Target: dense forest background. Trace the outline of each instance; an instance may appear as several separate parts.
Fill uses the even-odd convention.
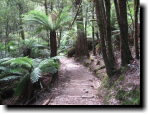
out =
[[[102,82],[103,86],[99,88],[100,92],[102,91],[106,93],[104,97],[109,94],[113,98],[111,91],[116,91],[115,96],[120,101],[116,104],[140,104],[140,30],[140,0],[1,0],[0,3],[0,104],[17,104],[19,103],[28,104],[35,100],[35,95],[43,89],[50,89],[51,85],[59,78],[59,71],[62,63],[61,60],[64,56],[74,59],[90,69],[96,76],[100,76],[100,81]],[[110,96],[103,100],[109,102]],[[46,83],[44,80],[48,79]],[[130,76],[132,78],[126,78]],[[130,80],[130,83],[126,82]],[[115,90],[119,88],[119,90]]]

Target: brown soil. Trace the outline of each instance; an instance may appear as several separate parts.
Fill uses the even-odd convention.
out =
[[[98,90],[97,90],[100,85],[100,83],[99,79],[94,76],[87,68],[80,64],[74,61],[74,59],[63,57],[65,58],[60,59],[61,65],[59,75],[57,82],[57,85],[52,88],[51,91],[46,92],[41,94],[40,98],[33,104],[36,105],[101,105],[103,104],[101,99],[98,96]]]

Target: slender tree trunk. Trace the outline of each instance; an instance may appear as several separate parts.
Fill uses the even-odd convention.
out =
[[[45,13],[48,17],[48,5],[47,0],[44,0]],[[49,30],[47,30],[47,38],[50,38],[49,33]],[[50,47],[50,39],[48,41],[48,47]]]
[[[139,0],[134,0],[134,4],[135,18],[135,22],[134,26],[135,24],[134,28],[135,26],[134,30],[135,28],[134,35],[134,41],[135,51],[135,55],[136,59],[137,59],[141,58],[139,56],[139,52],[138,39],[138,20],[139,6]]]
[[[47,0],[45,0],[44,2],[45,12],[47,16],[48,14],[48,9]]]
[[[131,52],[129,48],[128,37],[128,26],[127,13],[127,9],[126,2],[128,1],[124,0],[114,0],[116,9],[116,12],[117,16],[120,29],[121,41],[121,62],[122,66],[125,66],[130,63],[130,62],[133,58],[132,57]]]
[[[76,51],[75,55],[76,53],[76,57],[87,56],[88,56],[88,52],[87,41],[84,31],[83,17],[82,12],[82,4],[79,10],[78,16],[76,20],[77,26],[77,35],[76,50]],[[76,0],[76,7],[79,8],[77,7],[81,4],[82,0]]]
[[[112,36],[111,29],[111,12],[110,14],[111,8],[111,1],[109,0],[105,0],[106,15],[106,37],[107,35],[106,39],[107,47],[107,52],[110,63],[113,69],[114,67],[115,69],[115,63],[116,65],[115,61],[115,57],[114,56],[112,43],[111,34]]]
[[[56,31],[51,31],[50,34],[50,46],[51,52],[50,56],[53,57],[57,56],[57,44],[56,35]]]
[[[87,30],[88,18],[88,6],[86,9],[86,14],[85,18],[86,16],[85,21],[85,35],[87,39]]]
[[[93,45],[93,55],[96,55],[95,40],[95,31],[94,22],[93,20],[92,23],[92,33]],[[95,9],[94,11],[95,8],[93,3],[92,14],[92,18],[94,21],[95,17],[94,15],[95,13]]]
[[[21,3],[18,3],[19,11],[19,15],[20,27],[21,32],[20,32],[22,40],[25,40],[25,34],[23,28],[22,13],[23,15],[23,8]]]
[[[101,0],[96,0],[94,1],[96,8],[97,21],[99,28],[100,33],[101,43],[100,41],[102,48],[102,52],[104,61],[106,68],[107,73],[110,78],[113,74],[114,73],[111,67],[110,61],[109,61],[107,53],[105,41],[106,37],[106,32],[105,21],[104,16],[105,16],[104,12],[103,1]]]
[[[9,41],[9,33],[10,35],[9,26],[9,22],[8,17],[6,21],[6,26],[5,31],[6,29],[5,36],[6,36],[5,43],[5,57],[8,50],[9,53],[10,51],[10,47],[8,46],[7,48],[7,44]]]

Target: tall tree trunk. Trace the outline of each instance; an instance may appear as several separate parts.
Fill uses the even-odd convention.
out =
[[[57,56],[57,44],[56,35],[56,31],[51,31],[50,34],[50,46],[51,52],[50,56],[53,57]]]
[[[140,4],[139,0],[134,0],[134,4],[135,18],[135,22],[134,26],[135,24],[134,28],[135,26],[134,30],[135,28],[134,35],[134,41],[135,51],[135,55],[136,59],[137,59],[141,58],[139,56],[139,52],[138,39],[138,32],[139,34],[138,29],[138,18],[139,8],[139,4]]]
[[[127,12],[127,7],[126,2],[128,1],[124,0],[114,0],[116,9],[116,12],[117,16],[120,29],[121,41],[121,62],[122,66],[124,66],[130,63],[130,62],[133,58],[132,57],[131,52],[129,48],[128,37],[128,27]]]
[[[23,15],[23,7],[21,3],[18,3],[19,11],[19,17],[20,29],[21,31],[20,32],[22,40],[25,40],[25,34],[23,28],[22,13]]]
[[[44,0],[45,13],[48,17],[48,4],[47,0]],[[50,38],[49,33],[49,30],[47,28],[47,38]],[[50,39],[48,41],[48,47],[50,47]]]
[[[87,39],[87,31],[88,19],[88,8],[87,6],[86,10],[85,23],[85,35]]]
[[[111,67],[110,61],[109,61],[107,53],[105,41],[106,39],[106,28],[105,21],[104,16],[105,18],[104,10],[104,6],[102,5],[104,5],[102,0],[96,0],[94,1],[96,8],[97,21],[99,28],[100,33],[101,43],[100,41],[102,48],[102,52],[104,61],[106,68],[107,73],[110,78],[113,74],[114,73]]]
[[[94,5],[93,3],[92,14],[92,20],[93,18],[92,25],[92,33],[93,45],[93,55],[96,55],[95,40],[95,30],[94,23],[95,15],[94,17],[95,12],[94,8],[95,9]]]
[[[88,56],[88,50],[87,43],[87,39],[84,32],[83,16],[82,13],[82,4],[79,10],[78,16],[76,20],[77,26],[77,35],[76,50],[76,54],[75,52],[76,57],[87,56]],[[81,4],[82,0],[76,0],[76,7],[79,8],[77,7]]]
[[[112,43],[111,34],[112,36],[111,29],[111,18],[110,20],[111,16],[111,12],[110,14],[111,8],[111,4],[110,0],[105,0],[106,15],[106,36],[107,50],[108,57],[111,65],[112,69],[115,68],[115,63],[116,65],[115,61],[115,57],[114,56]]]
[[[6,26],[5,31],[6,29],[5,36],[6,36],[5,43],[5,57],[8,50],[9,53],[10,51],[10,47],[6,45],[9,43],[9,36],[10,32],[9,19],[7,17],[6,22]]]

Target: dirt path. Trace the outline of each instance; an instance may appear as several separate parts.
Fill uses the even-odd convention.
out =
[[[97,89],[99,86],[99,81],[87,68],[76,62],[72,59],[69,59],[65,57],[59,60],[61,61],[61,66],[59,74],[58,85],[52,89],[51,93],[46,94],[45,99],[40,102],[44,103],[45,102],[51,97],[50,102],[49,100],[48,105],[101,105],[102,103],[100,99],[98,98],[97,93]],[[41,104],[37,102],[36,104]]]

